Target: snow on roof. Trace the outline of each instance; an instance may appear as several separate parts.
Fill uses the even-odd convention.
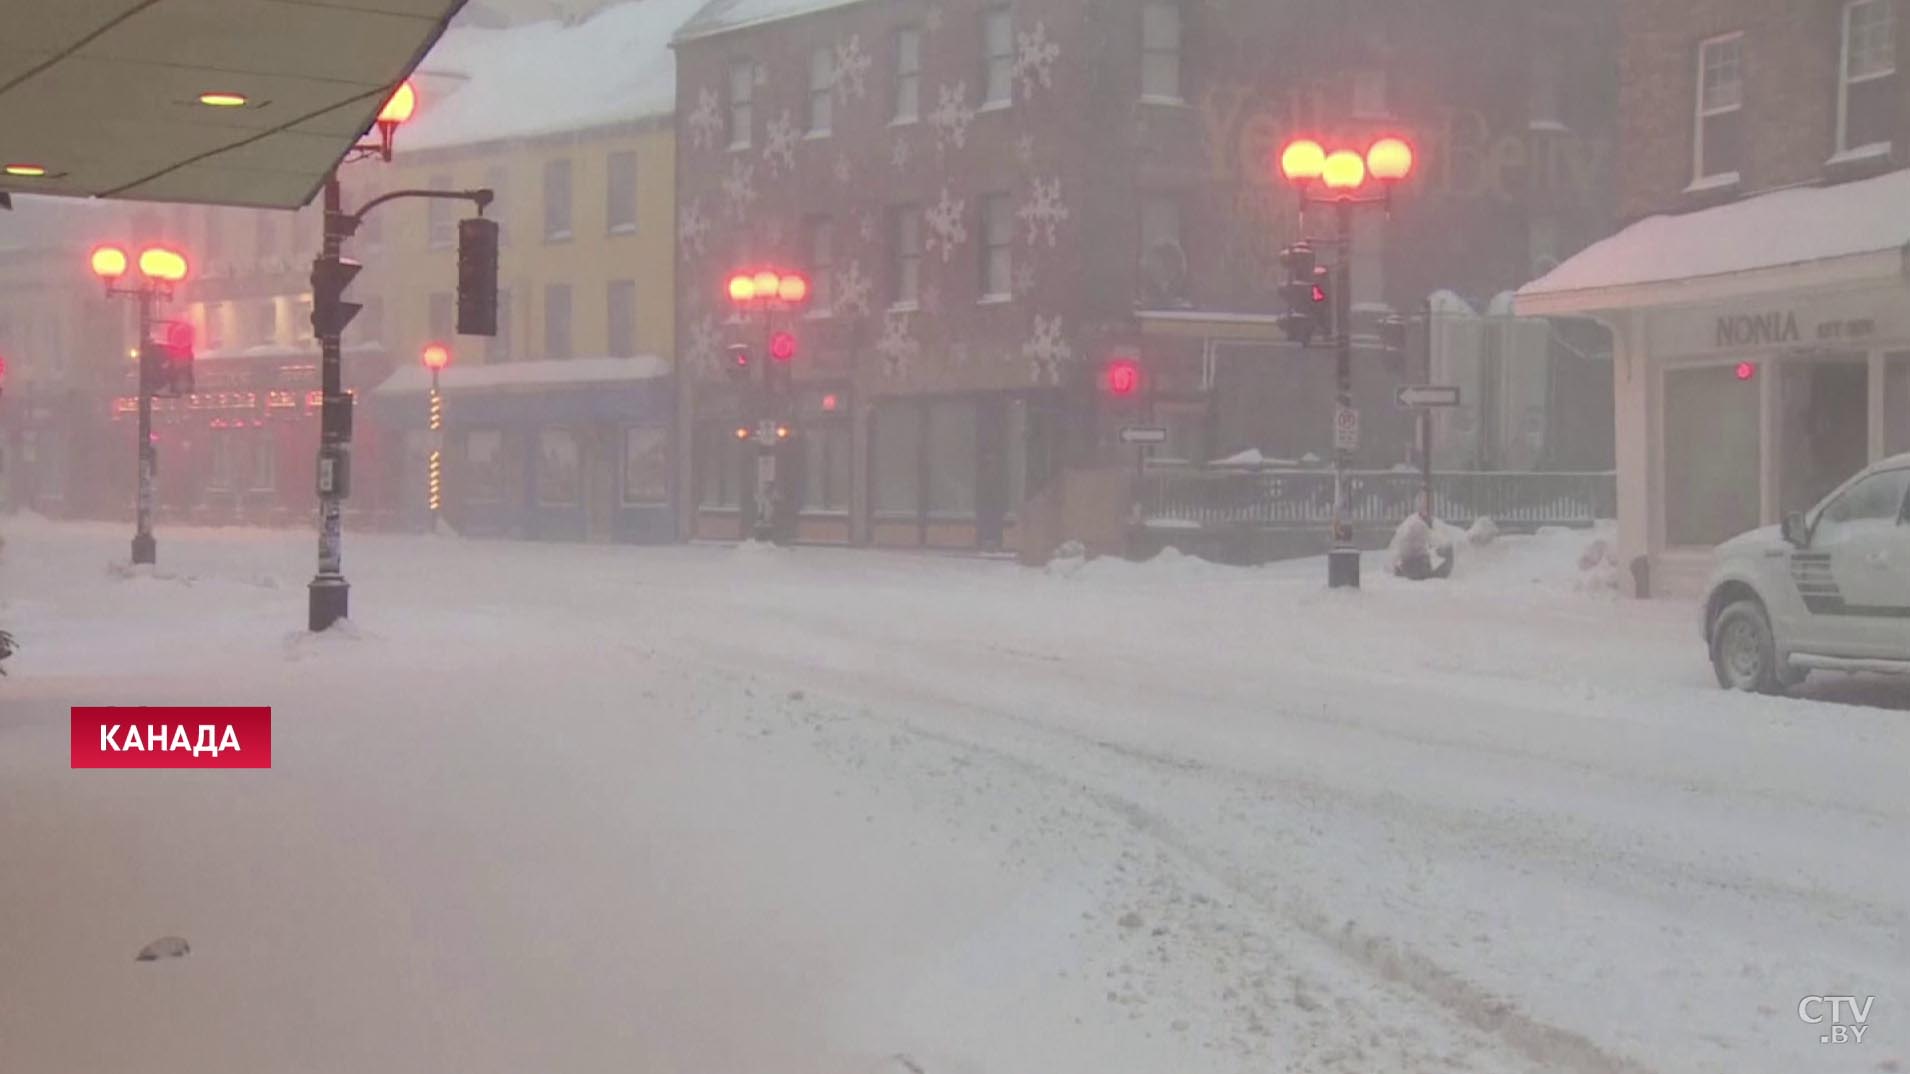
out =
[[[574,386],[647,380],[669,375],[670,367],[666,361],[653,355],[634,357],[606,357],[501,363],[494,365],[460,366],[454,364],[440,374],[440,386],[444,392],[526,387]],[[374,390],[375,394],[385,395],[426,392],[431,384],[431,374],[420,365],[408,365],[397,370]]]
[[[502,29],[461,27],[448,30],[420,64],[421,98],[416,118],[399,134],[399,146],[408,150],[439,148],[591,128],[672,114],[675,101],[675,58],[669,47],[671,36],[704,0],[630,0],[608,6],[584,21],[572,25],[550,20]],[[449,93],[433,99],[434,86],[443,86]]]
[[[739,30],[746,27],[845,6],[863,0],[709,0],[678,32],[676,40],[683,41]]]
[[[1896,250],[1910,240],[1910,169],[1833,186],[1792,188],[1682,215],[1660,215],[1643,219],[1582,251],[1516,293],[1519,300],[1718,276]]]

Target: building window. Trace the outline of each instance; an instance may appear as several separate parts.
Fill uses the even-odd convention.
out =
[[[510,202],[508,195],[508,172],[504,166],[492,165],[485,170],[484,185],[493,192],[493,200],[486,214],[498,224],[498,242],[501,246],[507,242],[509,230],[507,224]],[[366,220],[376,217],[375,213]]]
[[[733,150],[747,149],[750,145],[753,119],[752,104],[754,81],[754,65],[748,61],[739,61],[730,65],[728,83],[728,134],[729,148]]]
[[[637,156],[634,151],[620,151],[609,154],[606,163],[606,225],[609,232],[615,234],[635,233],[638,225],[638,179]]]
[[[624,431],[624,449],[622,503],[627,506],[662,503],[668,500],[669,474],[669,430],[666,426],[627,427]]]
[[[921,512],[921,467],[922,405],[912,401],[895,401],[879,405],[875,413],[870,456],[874,472],[873,493],[874,512],[879,515],[902,516],[915,520]]]
[[[254,345],[272,345],[278,343],[278,313],[276,300],[266,299],[253,305],[252,310],[253,319],[248,337]]]
[[[202,345],[206,351],[219,351],[224,345],[224,323],[225,311],[222,303],[208,302],[204,307],[201,331]],[[0,344],[7,342],[0,333]]]
[[[812,281],[809,303],[812,316],[828,316],[832,310],[832,281],[834,273],[834,221],[828,216],[815,216],[807,221],[808,270]]]
[[[1742,59],[1743,34],[1736,33],[1701,43],[1699,50],[1699,67],[1694,144],[1695,161],[1694,182],[1727,183],[1738,179],[1741,157],[1743,82]]]
[[[700,421],[696,427],[696,448],[694,458],[699,506],[706,509],[733,510],[740,505],[740,477],[739,472],[741,446],[734,436],[735,423],[726,419]]]
[[[250,487],[252,491],[269,492],[276,489],[277,466],[275,429],[261,428],[253,431],[252,469],[250,476]]]
[[[1896,124],[1898,91],[1895,76],[1895,36],[1893,0],[1853,0],[1843,8],[1843,60],[1841,69],[1837,153],[1876,152],[1889,147]]]
[[[220,429],[212,431],[210,438],[210,455],[208,471],[206,477],[206,488],[210,491],[230,491],[236,486],[236,479],[238,446],[236,442],[241,434],[238,430]]]
[[[609,282],[606,289],[607,324],[606,328],[607,352],[612,357],[632,357],[636,355],[636,286],[634,280],[615,280]]]
[[[892,306],[914,308],[919,301],[922,253],[921,214],[917,207],[910,205],[892,209],[890,223],[892,264],[891,268]]]
[[[457,485],[462,487],[462,500],[468,504],[490,504],[502,502],[505,483],[505,473],[502,432],[494,430],[473,430],[465,437],[465,454],[463,472],[458,476]]]
[[[975,516],[978,467],[977,407],[974,398],[935,399],[928,404],[926,442],[929,465],[926,506],[930,516],[939,519],[967,519]]]
[[[1761,511],[1760,472],[1760,402],[1757,381],[1739,382],[1733,365],[1668,370],[1664,375],[1665,485],[1666,542],[1673,547],[1709,547],[1757,526]]]
[[[829,135],[832,126],[834,82],[835,76],[833,51],[829,46],[817,47],[812,53],[810,63],[808,133],[812,138]]]
[[[921,49],[921,33],[919,28],[911,26],[898,29],[895,36],[896,57],[893,123],[914,123],[919,117],[920,101]]]
[[[1179,102],[1182,98],[1181,52],[1182,48],[1182,12],[1179,4],[1174,2],[1149,2],[1143,9],[1142,93],[1144,97],[1157,100]]]
[[[1179,197],[1172,194],[1149,194],[1142,199],[1140,210],[1138,245],[1138,262],[1141,272],[1143,302],[1149,309],[1170,309],[1186,305],[1188,269],[1182,234],[1182,205]]]
[[[487,361],[494,362],[509,361],[512,356],[512,308],[512,295],[509,289],[500,287],[497,292],[496,309],[496,334],[486,340],[486,351]]]
[[[544,429],[539,432],[535,476],[537,500],[541,506],[570,506],[580,503],[581,473],[579,446],[575,434],[567,429]]]
[[[852,429],[846,420],[826,419],[806,422],[802,430],[803,465],[801,487],[801,509],[806,512],[836,514],[847,513],[850,503]]]
[[[572,184],[571,163],[568,158],[556,158],[546,161],[544,168],[544,236],[547,241],[564,241],[572,238]]]
[[[1015,60],[1015,44],[1011,11],[1007,6],[989,7],[983,14],[983,30],[984,44],[983,107],[1005,107],[1011,103]]]
[[[455,298],[451,292],[432,292],[428,298],[427,332],[431,342],[437,342],[449,345],[455,332]]]
[[[571,306],[571,288],[566,284],[548,284],[544,290],[544,341],[545,359],[567,359],[572,357]]]
[[[1351,99],[1353,116],[1363,118],[1389,118],[1391,114],[1390,88],[1387,73],[1384,69],[1367,69],[1356,71],[1352,76]]]
[[[1884,391],[1884,453],[1885,457],[1910,452],[1910,352],[1898,352],[1886,356]]]
[[[432,249],[444,249],[453,245],[455,238],[455,227],[452,217],[452,203],[449,199],[431,198],[426,201],[427,227],[427,246]],[[444,191],[452,189],[452,177],[446,174],[438,174],[430,177],[427,182],[428,188],[435,191]]]
[[[1012,298],[1012,247],[1015,230],[1014,206],[1011,197],[1005,194],[987,195],[982,202],[982,229],[980,290],[983,301],[1004,300]]]

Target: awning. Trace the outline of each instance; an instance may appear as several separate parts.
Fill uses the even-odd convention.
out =
[[[31,166],[45,171],[36,177],[0,173],[0,191],[284,208],[306,205],[336,163],[370,126],[390,91],[407,76],[465,0],[0,0],[0,166]],[[207,93],[240,95],[244,105],[215,108],[199,101]]]
[[[1904,277],[1906,243],[1910,243],[1910,170],[1849,183],[1782,190],[1691,213],[1648,217],[1591,246],[1516,293],[1516,308],[1521,315],[1552,315],[1676,306],[1721,301],[1779,290],[1834,288]]]

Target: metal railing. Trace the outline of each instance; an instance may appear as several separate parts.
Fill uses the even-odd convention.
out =
[[[1235,527],[1279,529],[1327,526],[1333,517],[1333,473],[1323,469],[1229,469],[1162,465],[1142,474],[1138,502],[1144,524],[1184,528]],[[1616,484],[1613,472],[1459,472],[1436,472],[1433,478],[1435,515],[1460,527],[1486,516],[1505,529],[1525,529],[1543,526],[1585,526],[1615,515]],[[1347,475],[1350,521],[1359,526],[1392,526],[1419,509],[1422,478],[1416,471],[1353,471]]]

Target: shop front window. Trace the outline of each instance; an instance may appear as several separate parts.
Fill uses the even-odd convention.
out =
[[[578,441],[573,433],[563,429],[547,429],[540,432],[536,474],[536,485],[539,504],[550,506],[573,506],[580,502],[580,485],[581,473]]]
[[[740,481],[738,473],[740,445],[735,436],[735,423],[727,420],[706,420],[697,425],[695,461],[699,506],[706,509],[733,510],[740,505],[739,491]]]
[[[1672,547],[1708,547],[1757,526],[1760,518],[1760,402],[1756,379],[1742,381],[1733,365],[1668,370],[1665,375],[1664,439],[1666,540]]]
[[[667,499],[669,463],[669,429],[662,427],[646,426],[626,428],[622,502],[626,505],[639,505],[661,503]]]
[[[1828,359],[1793,360],[1782,363],[1779,384],[1777,446],[1780,512],[1809,509],[1868,463],[1868,362],[1859,355]]]
[[[1899,352],[1886,357],[1884,391],[1884,425],[1885,455],[1889,456],[1910,452],[1910,352]]]
[[[874,509],[880,514],[918,516],[921,505],[920,473],[921,451],[921,406],[911,402],[893,402],[879,407],[876,412],[870,462],[874,473]]]
[[[849,510],[849,491],[851,479],[851,429],[846,421],[811,424],[802,430],[803,454],[802,509],[807,512],[841,514]]]
[[[470,432],[466,437],[464,467],[461,476],[465,502],[473,504],[497,503],[502,501],[504,484],[502,432],[497,430],[479,430]]]
[[[927,508],[931,515],[940,518],[968,518],[974,516],[976,508],[978,443],[976,404],[971,398],[932,401],[928,409],[927,445],[929,464]]]

